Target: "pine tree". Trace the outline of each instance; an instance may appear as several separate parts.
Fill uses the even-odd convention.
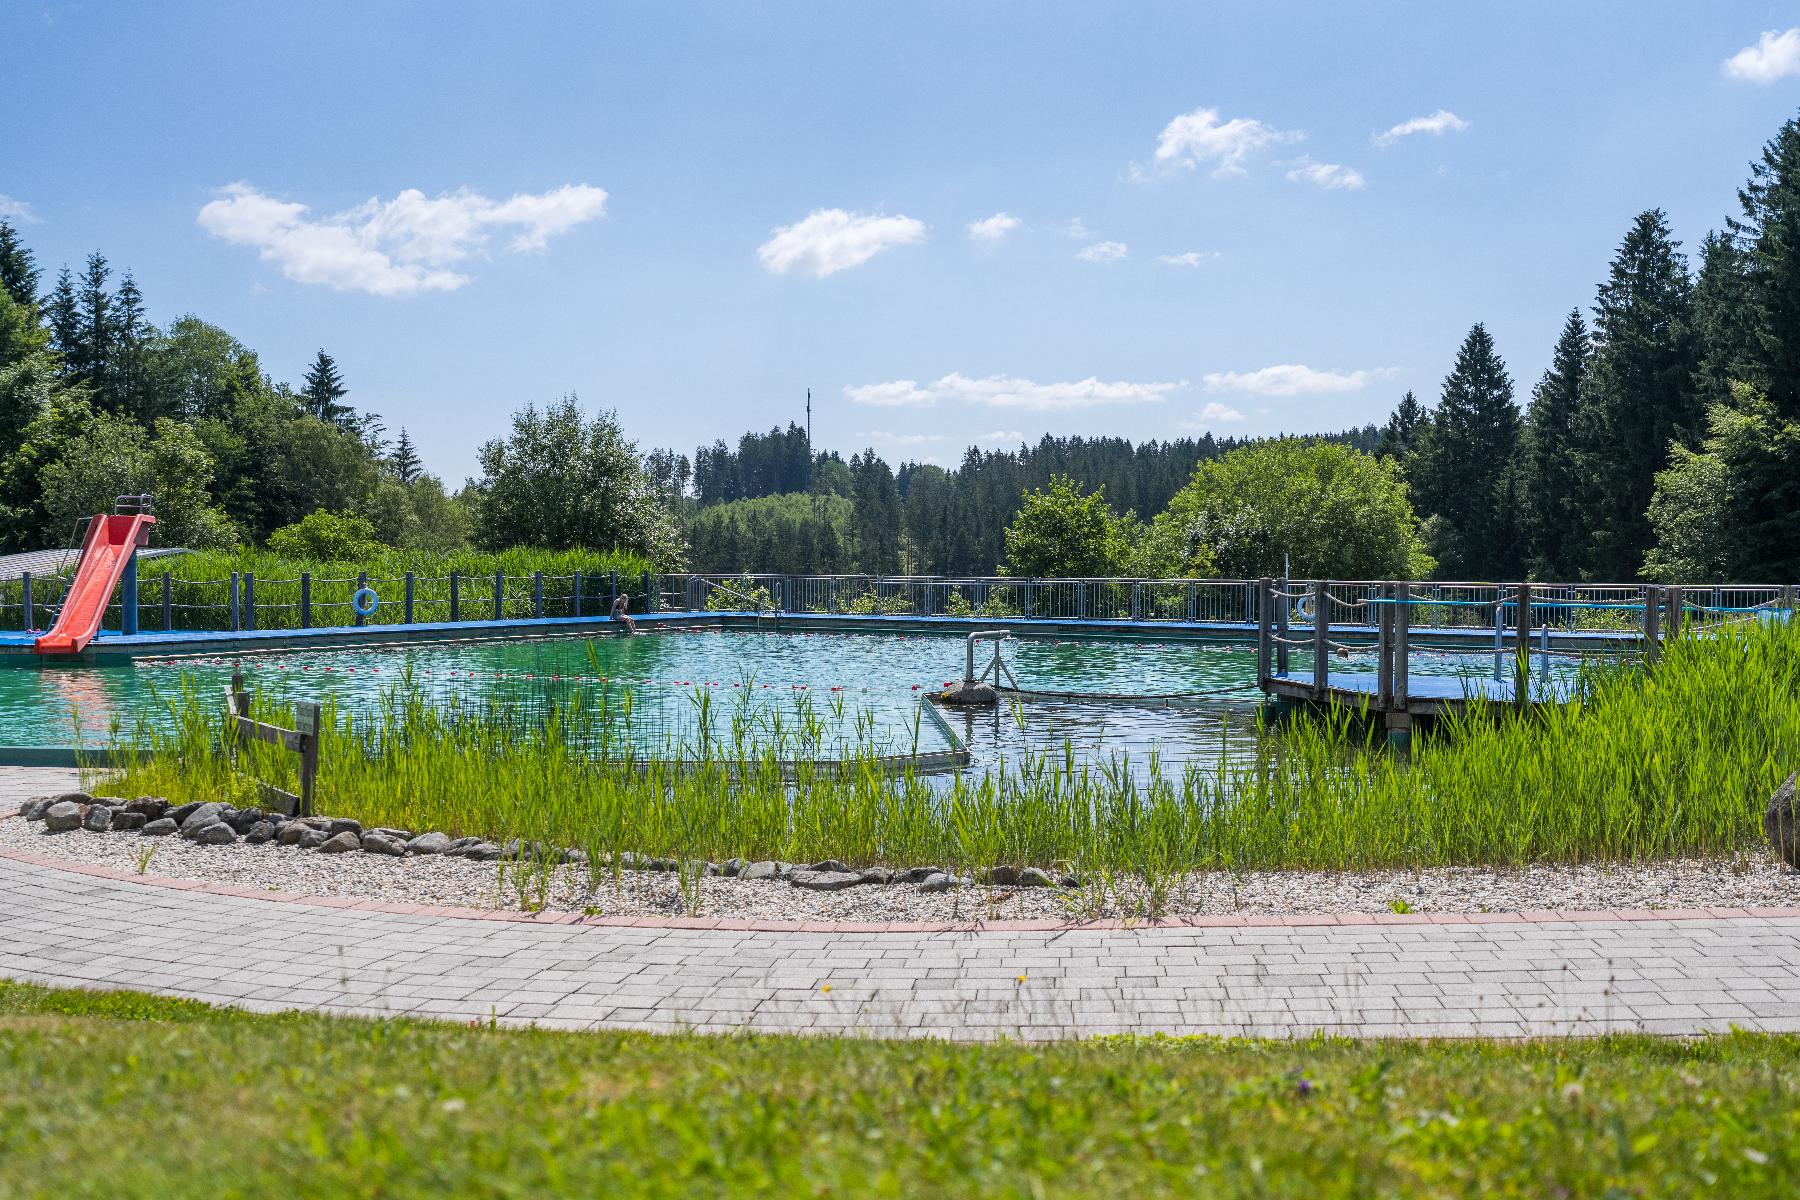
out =
[[[1440,404],[1429,422],[1422,426],[1416,443],[1412,480],[1419,510],[1432,515],[1430,552],[1439,559],[1441,574],[1450,579],[1500,580],[1522,572],[1517,534],[1519,519],[1513,494],[1520,421],[1511,381],[1490,335],[1480,322],[1467,334],[1444,386]]]
[[[406,429],[402,427],[390,461],[394,473],[401,483],[411,485],[422,473],[422,464]]]
[[[52,345],[62,359],[62,369],[65,375],[72,374],[76,360],[81,353],[82,335],[79,305],[70,269],[65,265],[61,269],[55,286],[45,300],[45,313],[51,333]]]
[[[1554,351],[1552,364],[1534,390],[1522,435],[1521,492],[1524,507],[1526,560],[1530,572],[1538,579],[1565,580],[1579,578],[1589,521],[1586,509],[1588,498],[1580,459],[1577,420],[1590,351],[1588,333],[1579,308],[1570,312]]]
[[[300,393],[308,413],[319,420],[345,428],[353,419],[353,408],[341,402],[348,393],[334,361],[321,347],[304,377],[304,386]]]
[[[1411,390],[1408,389],[1382,429],[1377,451],[1378,455],[1394,457],[1404,463],[1411,453],[1421,425],[1428,415]]]
[[[148,427],[159,413],[154,412],[148,369],[148,341],[153,331],[144,315],[143,297],[132,276],[128,271],[123,277],[113,304],[114,353],[110,368],[99,392],[102,405],[130,415]]]
[[[1755,313],[1751,304],[1748,256],[1730,236],[1710,232],[1702,245],[1701,262],[1694,289],[1693,306],[1697,360],[1695,383],[1696,403],[1703,408],[1732,401],[1732,381],[1750,381],[1762,375],[1756,363],[1759,348]]]
[[[116,353],[116,324],[112,298],[106,287],[112,271],[103,255],[96,251],[89,255],[78,293],[80,340],[71,366],[77,377],[102,388]]]
[[[1781,420],[1800,420],[1800,118],[1789,120],[1764,149],[1761,160],[1753,164],[1751,178],[1738,194],[1744,218],[1727,222],[1746,260],[1755,347],[1755,375],[1747,381],[1763,389]]]
[[[1637,577],[1655,537],[1648,514],[1656,472],[1668,466],[1671,442],[1696,440],[1704,430],[1693,379],[1696,365],[1691,284],[1684,259],[1660,209],[1640,213],[1621,244],[1596,301],[1594,327],[1595,350],[1578,418],[1583,472],[1592,487],[1589,548],[1582,565],[1589,578],[1623,580]]]
[[[32,253],[21,241],[14,227],[6,219],[0,218],[0,287],[4,287],[16,303],[31,308],[37,304],[40,273]]]

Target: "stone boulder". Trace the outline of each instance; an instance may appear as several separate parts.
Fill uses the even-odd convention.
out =
[[[330,837],[325,831],[307,827],[301,827],[301,836],[295,844],[302,849],[320,849]]]
[[[253,824],[244,832],[244,839],[247,844],[254,845],[259,845],[272,841],[276,836],[277,832],[276,825],[264,819]]]
[[[47,832],[55,833],[73,830],[81,826],[83,815],[83,807],[78,803],[66,800],[57,800],[46,809],[44,816]]]
[[[238,834],[247,834],[249,830],[257,824],[266,821],[268,814],[259,808],[236,809],[221,815],[220,819]]]
[[[282,827],[277,836],[278,844],[285,846],[299,845],[307,833],[321,832],[300,821],[293,821]]]
[[[117,832],[140,830],[145,827],[149,819],[146,814],[127,810],[113,812],[111,819],[111,830]]]
[[[55,797],[35,797],[25,802],[19,810],[19,815],[30,821],[41,820],[49,808],[57,802]]]
[[[177,818],[184,833],[191,828],[198,829],[216,822],[222,822],[232,809],[225,804],[214,802],[198,804],[183,817]]]
[[[354,819],[344,818],[325,818],[323,827],[329,836],[334,837],[347,833],[355,834],[360,838],[363,828],[360,822]]]
[[[461,856],[477,862],[492,862],[497,861],[503,857],[505,853],[502,847],[490,842],[482,841],[461,852]]]
[[[999,700],[998,692],[993,686],[984,682],[964,682],[959,682],[944,690],[938,698],[939,702],[945,705],[955,707],[996,707]]]
[[[236,833],[222,821],[215,821],[196,828],[191,832],[185,826],[182,832],[182,837],[201,845],[217,846],[232,844],[238,839]]]
[[[178,832],[179,827],[173,818],[165,817],[149,821],[142,828],[140,833],[144,836],[163,836],[172,835]]]
[[[838,891],[870,882],[860,872],[801,869],[788,874],[788,881],[791,886],[814,891]]]
[[[769,860],[747,863],[739,871],[737,877],[746,880],[753,880],[774,879],[779,873],[779,863]]]
[[[82,828],[92,832],[106,833],[112,829],[114,813],[112,808],[97,803],[89,806],[82,817]]]
[[[327,836],[318,846],[318,852],[325,854],[344,853],[361,849],[361,836],[356,832],[346,829],[340,832]]]
[[[935,894],[972,886],[974,881],[966,877],[961,877],[943,872],[931,876],[920,884],[919,889],[922,893]]]
[[[1018,873],[1016,884],[1021,887],[1055,887],[1057,882],[1050,874],[1041,869],[1033,867],[1024,869]]]
[[[166,799],[145,796],[127,802],[124,809],[128,812],[142,814],[149,820],[156,820],[168,815],[171,806]]]
[[[361,849],[366,853],[396,857],[404,856],[406,852],[406,843],[377,829],[361,835]]]
[[[1800,781],[1800,772],[1795,772],[1772,795],[1765,811],[1763,823],[1765,832],[1778,855],[1793,868],[1800,869],[1800,801],[1797,797],[1797,785]]]
[[[453,841],[443,832],[429,832],[410,839],[405,848],[411,853],[417,855],[434,855],[443,854]]]

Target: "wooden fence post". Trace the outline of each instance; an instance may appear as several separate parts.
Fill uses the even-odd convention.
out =
[[[494,585],[493,620],[497,622],[504,620],[504,571],[501,569],[496,571]]]
[[[1395,710],[1405,712],[1409,698],[1409,641],[1411,601],[1409,581],[1400,581],[1395,584],[1394,623],[1392,637],[1392,705]]]
[[[573,573],[571,605],[571,615],[576,618],[580,618],[582,614],[583,573],[578,569]]]
[[[1659,585],[1648,585],[1644,592],[1642,618],[1642,630],[1646,665],[1653,665],[1659,660],[1661,651],[1661,637],[1663,590]]]
[[[365,623],[365,619],[360,613],[356,612],[355,604],[353,596],[352,607],[354,625],[361,628]],[[359,572],[357,578],[357,590],[360,591],[367,587],[367,572]]]
[[[246,572],[243,576],[244,629],[252,631],[256,629],[255,577],[253,572]]]
[[[542,570],[536,570],[533,577],[533,618],[542,618],[544,614],[543,601],[543,574]]]
[[[1376,585],[1371,591],[1370,599],[1374,604],[1376,613],[1377,669],[1377,707],[1385,712],[1390,709],[1393,692],[1393,651],[1394,605],[1385,602],[1388,585]]]
[[[411,570],[404,573],[404,623],[409,625],[414,622],[415,600],[415,575]]]
[[[311,601],[311,578],[310,571],[301,571],[300,578],[299,620],[301,628],[310,628],[312,624]]]
[[[1255,585],[1257,592],[1250,616],[1257,621],[1258,630],[1257,651],[1258,682],[1263,683],[1269,679],[1273,661],[1273,614],[1272,579],[1264,577]]]
[[[240,611],[240,576],[238,572],[234,571],[230,573],[228,602],[230,622],[232,631],[237,631],[241,628]]]
[[[459,572],[452,570],[449,576],[449,620],[453,623],[460,622]]]
[[[1315,702],[1324,702],[1329,689],[1329,676],[1331,649],[1329,643],[1329,615],[1330,593],[1328,581],[1321,579],[1314,582],[1314,604],[1312,637],[1314,658],[1313,673],[1313,698]]]
[[[171,572],[165,570],[162,574],[162,582],[161,601],[163,628],[165,632],[172,630],[173,614],[172,593],[171,589],[172,581]]]
[[[1514,673],[1514,703],[1517,708],[1524,709],[1529,701],[1529,668],[1532,595],[1531,583],[1519,583],[1516,589],[1514,628],[1515,650]]]
[[[24,571],[22,575],[22,604],[23,628],[27,631],[34,629],[34,614],[33,577],[31,571]]]

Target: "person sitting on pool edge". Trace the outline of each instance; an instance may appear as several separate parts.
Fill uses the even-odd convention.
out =
[[[611,611],[611,619],[615,621],[621,621],[625,624],[628,635],[635,635],[637,631],[635,623],[628,614],[630,599],[629,593],[622,593],[614,600]]]

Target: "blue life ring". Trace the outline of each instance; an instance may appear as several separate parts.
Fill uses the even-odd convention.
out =
[[[1313,620],[1315,605],[1315,598],[1310,595],[1303,595],[1296,600],[1294,607],[1295,614],[1308,621]]]
[[[365,618],[372,616],[377,611],[380,602],[377,593],[372,589],[365,586],[358,590],[351,599],[353,610],[357,616]]]

